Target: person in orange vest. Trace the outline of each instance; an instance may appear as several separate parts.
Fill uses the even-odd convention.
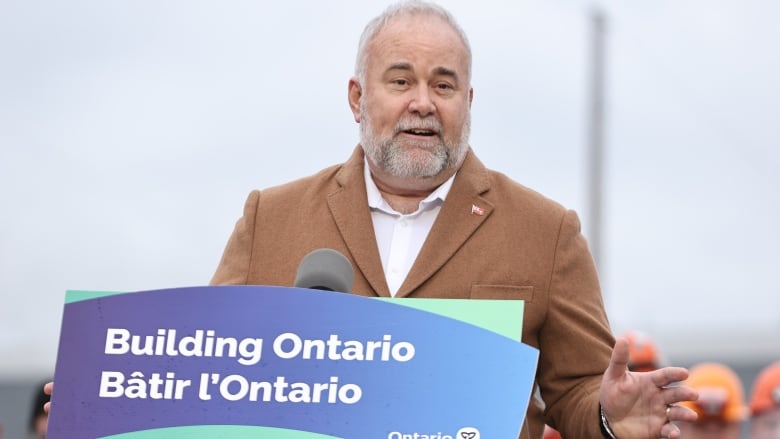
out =
[[[643,372],[652,371],[662,367],[662,363],[660,351],[655,341],[647,335],[638,331],[628,331],[623,336],[629,341],[629,362],[628,366],[629,370]]]
[[[689,439],[739,439],[741,435],[741,429],[749,415],[749,409],[745,402],[744,395],[744,389],[739,377],[730,367],[719,363],[702,363],[691,368],[689,378],[683,383],[689,387],[697,390],[699,394],[698,400],[693,402],[688,401],[679,403],[695,411],[699,418],[692,422],[677,422],[682,438]]]
[[[780,439],[780,360],[762,369],[754,382],[750,399],[750,408],[751,412],[750,425],[750,439]]]

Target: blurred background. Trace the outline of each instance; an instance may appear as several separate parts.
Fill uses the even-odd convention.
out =
[[[279,184],[345,160],[357,142],[358,130],[346,102],[347,82],[352,73],[358,38],[365,24],[389,3],[375,0],[313,1],[72,0],[64,2],[6,0],[0,3],[0,418],[7,439],[24,438],[31,401],[40,381],[53,375],[65,289],[128,291],[207,284],[250,189]],[[597,259],[607,308],[615,333],[637,328],[652,336],[671,363],[687,366],[702,360],[723,361],[739,371],[748,389],[757,369],[780,356],[780,297],[776,288],[780,170],[780,53],[777,49],[780,3],[767,0],[584,1],[570,0],[442,0],[465,28],[474,52],[472,146],[485,164],[579,212]]]

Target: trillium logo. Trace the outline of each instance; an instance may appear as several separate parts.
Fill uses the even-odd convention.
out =
[[[479,430],[473,427],[463,427],[458,430],[454,437],[448,434],[444,434],[440,432],[436,433],[428,434],[416,432],[414,433],[403,433],[398,431],[390,432],[387,437],[387,439],[480,439],[480,434]]]
[[[456,434],[456,439],[480,439],[480,435],[479,431],[475,428],[471,427],[465,427],[458,430]]]

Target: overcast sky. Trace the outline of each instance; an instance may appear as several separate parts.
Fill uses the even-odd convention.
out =
[[[54,366],[64,295],[66,289],[127,291],[207,284],[249,191],[303,176],[347,158],[357,141],[357,129],[345,100],[358,40],[364,24],[388,3],[381,1],[316,2],[312,1],[72,1],[6,0],[0,3],[0,359],[0,377],[51,375]],[[656,337],[674,360],[687,361],[698,355],[779,357],[780,301],[776,286],[780,173],[780,52],[777,48],[780,3],[769,0],[600,2],[607,20],[607,108],[603,246],[599,268],[614,332],[636,327]],[[569,0],[481,1],[440,1],[453,12],[469,35],[474,53],[472,146],[484,163],[578,211],[588,230],[587,132],[590,2]]]

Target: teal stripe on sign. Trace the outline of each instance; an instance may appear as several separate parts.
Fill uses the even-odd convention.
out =
[[[104,292],[94,291],[72,290],[67,290],[65,298],[65,304],[89,300],[104,297],[122,294],[125,294],[121,292]]]
[[[98,439],[208,439],[219,438],[242,439],[342,439],[337,437],[308,432],[267,427],[251,426],[219,425],[207,425],[203,426],[185,426],[141,431],[103,437]]]
[[[382,297],[376,299],[433,313],[465,322],[499,334],[517,341],[521,340],[523,319],[524,301],[520,300],[459,299],[396,298],[388,298]]]

